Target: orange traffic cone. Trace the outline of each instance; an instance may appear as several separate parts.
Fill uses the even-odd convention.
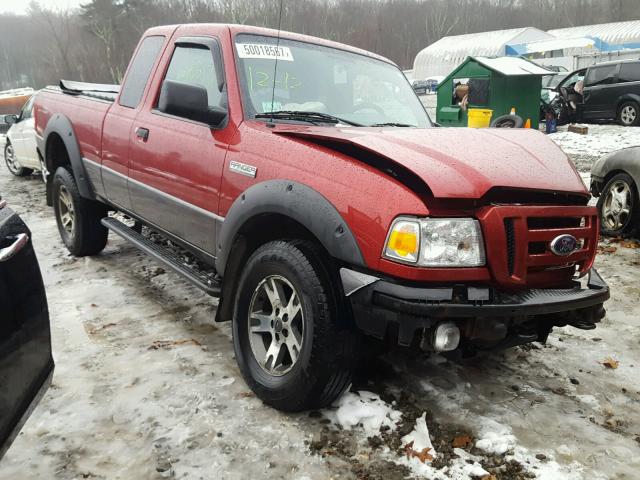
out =
[[[524,128],[531,128],[531,121],[528,117],[524,125]]]

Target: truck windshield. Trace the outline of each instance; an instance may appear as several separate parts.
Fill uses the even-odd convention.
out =
[[[428,127],[432,125],[424,108],[401,71],[394,65],[362,55],[338,49],[303,42],[281,39],[278,46],[276,37],[241,34],[235,37],[236,56],[246,118],[265,118],[265,113],[282,112],[274,117],[277,121],[286,121],[332,125],[348,124],[362,126],[390,125],[395,126]],[[315,112],[323,115],[305,115],[301,112]],[[329,121],[329,117],[345,120],[343,122]]]

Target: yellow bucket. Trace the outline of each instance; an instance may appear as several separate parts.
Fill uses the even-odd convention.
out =
[[[468,127],[473,128],[486,128],[490,126],[491,119],[493,110],[489,109],[484,109],[470,108],[468,111]]]

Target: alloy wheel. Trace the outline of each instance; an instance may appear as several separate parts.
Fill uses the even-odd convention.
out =
[[[631,190],[629,186],[626,182],[620,180],[613,183],[606,194],[605,200],[602,207],[602,221],[606,228],[610,230],[619,230],[627,223],[631,210]]]
[[[73,236],[75,221],[75,214],[73,201],[71,195],[68,190],[63,184],[59,187],[58,202],[60,221],[63,228],[69,237],[72,238]]]
[[[5,157],[6,163],[10,171],[14,174],[18,174],[22,168],[15,155],[14,147],[10,143],[5,150]]]
[[[305,321],[299,294],[290,282],[285,278],[279,275],[272,275],[263,279],[255,289],[250,303],[248,319],[248,333],[252,352],[256,361],[266,373],[275,376],[282,376],[291,370],[298,361],[303,344]]]
[[[625,125],[632,125],[635,121],[637,116],[637,112],[636,108],[632,105],[627,105],[621,110],[620,117],[622,121]]]

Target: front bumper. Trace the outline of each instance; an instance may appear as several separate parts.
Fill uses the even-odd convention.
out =
[[[433,327],[439,320],[446,319],[463,321],[517,318],[521,320],[538,317],[552,325],[570,324],[582,328],[590,328],[604,316],[603,304],[610,296],[608,286],[595,269],[591,269],[586,280],[573,282],[573,287],[561,289],[530,289],[517,292],[505,292],[493,288],[459,285],[429,288],[403,285],[344,268],[340,271],[345,294],[349,299],[357,326],[367,334],[383,339],[392,330],[397,332],[398,344],[407,346],[411,344],[417,332]]]

